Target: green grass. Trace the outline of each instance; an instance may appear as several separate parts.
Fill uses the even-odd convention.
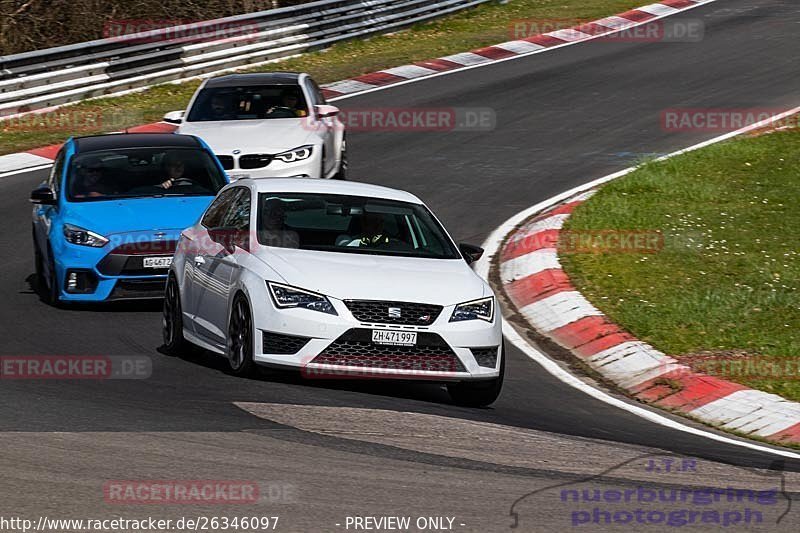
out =
[[[509,40],[514,38],[512,22],[521,19],[540,21],[588,21],[624,11],[646,3],[639,0],[513,0],[506,4],[491,3],[395,34],[342,43],[323,51],[309,54],[258,68],[252,71],[289,70],[310,72],[320,83],[327,83],[390,67],[464,51]],[[76,133],[83,134],[112,131],[143,123],[160,120],[165,112],[184,108],[199,82],[191,81],[179,85],[169,84],[161,85],[142,92],[121,97],[99,99],[62,109],[66,116],[74,118],[83,126],[86,110],[103,114],[114,113],[114,120],[101,121],[96,127],[78,127]],[[63,127],[55,128],[40,124],[0,124],[0,155],[60,142],[76,131]]]
[[[657,254],[563,254],[564,267],[578,288],[610,318],[653,346],[702,370],[722,367],[713,363],[721,358],[751,363],[766,360],[784,369],[768,379],[747,370],[722,372],[725,378],[800,401],[800,219],[800,128],[763,135],[737,139],[657,163],[649,163],[633,173],[603,187],[592,199],[578,207],[566,225],[567,230],[610,229],[663,231],[665,247]]]

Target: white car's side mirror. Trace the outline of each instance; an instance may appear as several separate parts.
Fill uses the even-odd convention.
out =
[[[182,124],[183,118],[185,111],[181,110],[182,111],[173,111],[169,112],[164,115],[162,121],[173,124]]]
[[[318,118],[322,118],[335,117],[340,113],[340,109],[338,107],[330,105],[316,105],[314,107],[316,114]]]

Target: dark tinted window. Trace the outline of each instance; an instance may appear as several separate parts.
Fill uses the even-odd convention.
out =
[[[294,118],[308,116],[308,106],[299,85],[265,85],[259,86],[225,87],[203,89],[198,95],[187,117],[187,122],[204,121],[221,121],[263,119]]]
[[[440,225],[424,206],[410,203],[354,196],[300,193],[260,193],[258,200],[258,238],[260,243],[268,246],[287,247],[347,253],[357,253],[450,259],[456,259],[460,256]]]
[[[76,155],[72,158],[67,177],[67,192],[71,201],[85,201],[154,196],[214,196],[226,183],[226,178],[212,157],[202,149],[182,148],[147,147],[99,151]]]
[[[226,214],[232,202],[235,198],[239,188],[233,188],[227,190],[219,195],[211,204],[206,211],[202,218],[201,223],[205,228],[215,228],[222,227],[223,218]]]
[[[250,214],[250,209],[251,205],[249,189],[239,187],[229,205],[220,225],[220,227],[231,228],[244,231],[249,230]]]

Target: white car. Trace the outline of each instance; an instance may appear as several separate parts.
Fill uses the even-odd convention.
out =
[[[456,246],[436,218],[418,198],[406,192],[360,183],[299,179],[241,179],[223,188],[198,223],[182,233],[170,270],[165,297],[163,321],[164,344],[168,353],[183,353],[186,341],[227,357],[233,374],[249,374],[259,365],[296,368],[311,379],[337,377],[419,379],[445,382],[452,397],[458,404],[482,406],[493,402],[501,390],[505,363],[499,310],[491,287],[469,267],[484,251],[466,243]]]
[[[338,119],[339,109],[327,104],[319,86],[306,73],[273,72],[228,75],[205,80],[194,94],[186,111],[177,111],[166,114],[163,120],[180,125],[175,133],[197,135],[209,145],[232,180],[248,177],[301,177],[345,179],[347,164],[345,125]]]

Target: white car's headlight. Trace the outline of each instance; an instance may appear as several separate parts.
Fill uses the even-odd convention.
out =
[[[456,306],[450,320],[452,322],[471,320],[484,320],[492,323],[494,311],[494,297],[489,297],[481,299],[463,303]]]
[[[63,233],[66,241],[72,244],[94,247],[102,247],[110,241],[103,236],[89,230],[70,224],[65,223],[63,227]]]
[[[307,291],[302,289],[268,281],[267,284],[276,307],[281,308],[303,308],[330,314],[338,315],[328,298],[320,294]]]
[[[307,159],[313,154],[313,145],[306,145],[281,153],[274,155],[275,158],[287,163],[290,163]]]

